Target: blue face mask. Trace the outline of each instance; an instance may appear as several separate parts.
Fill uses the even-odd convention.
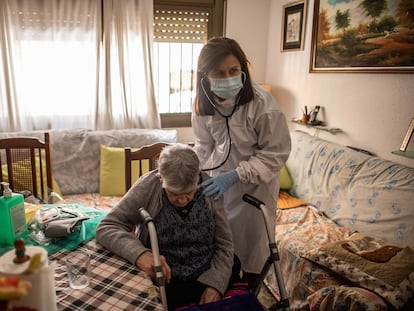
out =
[[[242,88],[243,88],[243,84],[242,80],[241,75],[237,75],[239,76],[235,76],[227,78],[209,78],[211,91],[217,96],[224,99],[228,99],[237,95]]]

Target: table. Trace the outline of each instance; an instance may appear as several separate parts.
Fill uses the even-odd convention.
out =
[[[56,268],[55,275],[57,302],[58,310],[74,311],[97,310],[109,310],[113,311],[130,310],[163,310],[161,300],[159,294],[158,289],[146,275],[129,262],[114,254],[100,245],[94,239],[80,247],[73,252],[89,252],[91,255],[91,277],[90,284],[87,288],[74,290],[69,287],[64,260],[68,252],[59,252],[49,255],[50,264],[55,264]]]

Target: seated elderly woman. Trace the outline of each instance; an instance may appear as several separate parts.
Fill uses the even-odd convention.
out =
[[[225,214],[222,199],[215,201],[213,197],[205,197],[199,187],[200,183],[210,177],[199,169],[199,159],[191,147],[183,144],[175,144],[164,148],[160,155],[158,166],[158,170],[154,170],[139,178],[118,204],[113,208],[97,227],[96,238],[100,244],[134,264],[148,275],[154,277],[154,265],[147,228],[141,222],[138,210],[144,207],[152,217],[157,231],[161,263],[166,282],[167,301],[170,310],[193,303],[202,304],[219,300],[227,289],[232,272],[234,251],[230,227]],[[131,234],[136,226],[137,235]]]

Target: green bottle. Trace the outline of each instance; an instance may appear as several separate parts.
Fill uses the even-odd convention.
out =
[[[14,245],[15,239],[23,237],[27,234],[28,230],[26,221],[26,217],[24,203],[24,196],[21,194],[13,193],[9,187],[9,184],[5,182],[2,182],[3,188],[3,196],[0,197],[0,244]]]

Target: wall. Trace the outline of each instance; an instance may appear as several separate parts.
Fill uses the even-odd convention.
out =
[[[318,105],[322,107],[320,119],[325,121],[329,126],[341,128],[345,133],[334,135],[323,132],[315,133],[314,129],[308,129],[289,122],[290,128],[304,130],[328,140],[368,150],[383,158],[414,167],[414,160],[392,154],[391,151],[399,149],[409,123],[414,116],[414,74],[393,74],[309,73],[312,21],[314,0],[308,0],[307,20],[304,51],[280,52],[282,9],[283,5],[293,1],[287,0],[228,0],[227,13],[226,35],[237,40],[245,51],[252,65],[254,79],[258,82],[264,82],[271,85],[272,93],[278,101],[288,120],[300,117],[302,107]],[[179,138],[188,141],[192,139],[192,129],[179,129]],[[414,136],[407,149],[414,152]]]
[[[346,145],[350,145],[368,150],[383,158],[414,167],[414,160],[392,154],[391,151],[398,150],[406,132],[410,121],[414,116],[414,74],[320,73],[309,73],[312,23],[314,0],[308,0],[305,46],[303,51],[280,52],[282,9],[283,5],[292,1],[271,0],[267,54],[267,69],[265,81],[272,85],[272,92],[279,102],[288,119],[301,116],[301,108],[305,105],[311,106],[320,105],[323,109],[321,119],[326,121],[329,126],[341,128],[345,133],[334,136],[328,133],[319,132],[320,137]],[[407,149],[414,150],[414,137]],[[305,128],[294,124],[290,124],[291,128]],[[306,131],[314,132],[314,129]]]
[[[226,31],[225,35],[237,41],[241,46],[251,64],[251,73],[254,80],[262,83],[266,75],[266,70],[267,58],[266,60],[267,41],[269,30],[269,13],[270,0],[227,0],[227,10]]]

